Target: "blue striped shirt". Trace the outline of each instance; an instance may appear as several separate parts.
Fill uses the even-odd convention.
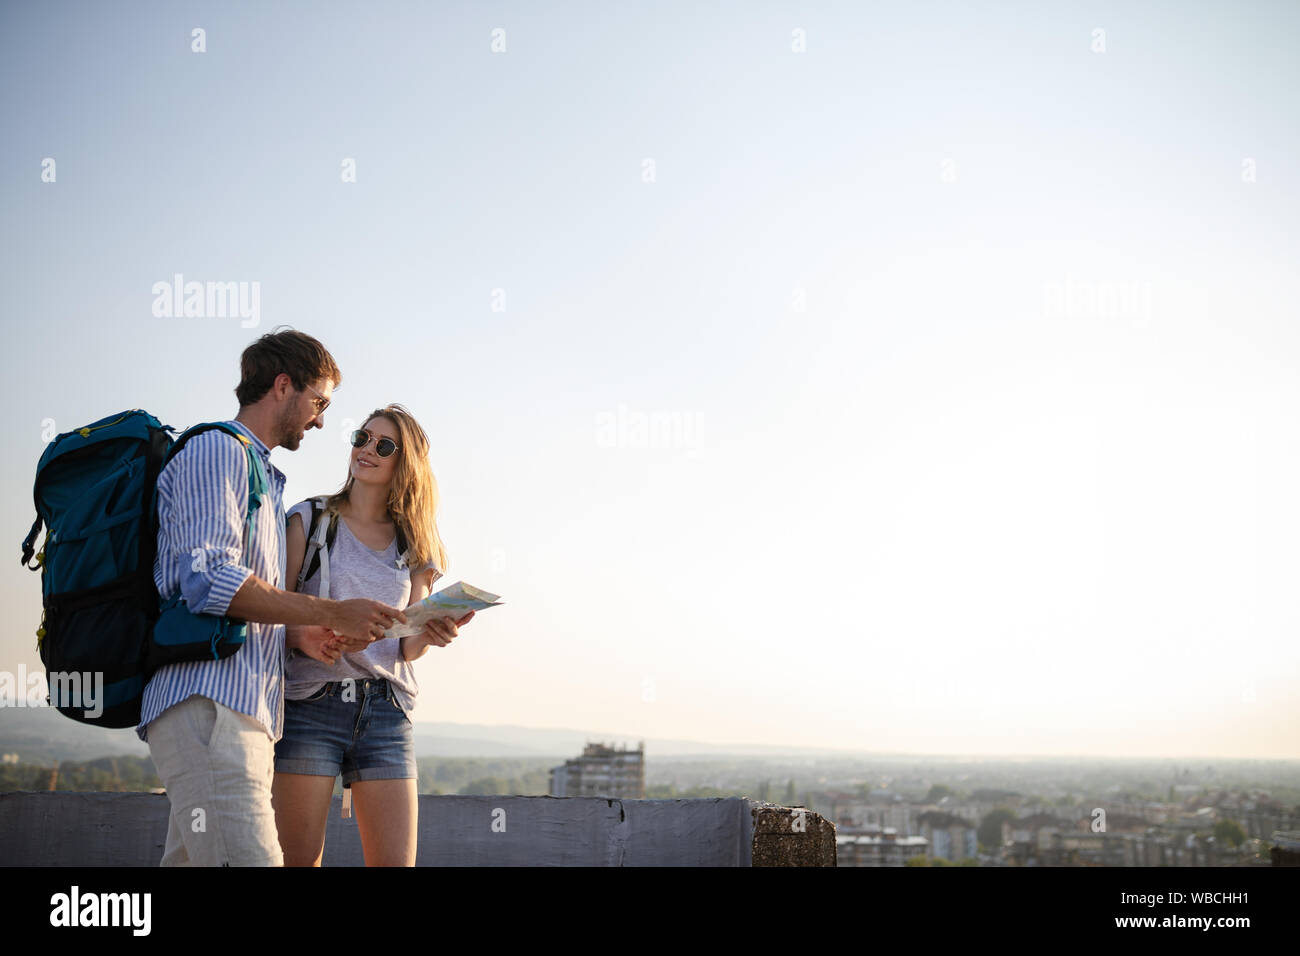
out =
[[[160,473],[157,484],[159,528],[154,577],[161,598],[166,599],[179,589],[194,612],[222,615],[245,580],[253,574],[274,587],[284,587],[286,557],[283,500],[285,476],[269,462],[270,449],[240,422],[226,422],[248,437],[263,462],[270,493],[258,509],[247,547],[244,541],[248,501],[248,462],[244,446],[229,434],[213,429],[193,437]],[[217,661],[196,661],[164,665],[151,678],[144,690],[138,737],[147,741],[147,725],[166,709],[194,695],[204,696],[257,720],[274,742],[282,736],[285,648],[285,626],[250,622],[246,644],[230,657]]]

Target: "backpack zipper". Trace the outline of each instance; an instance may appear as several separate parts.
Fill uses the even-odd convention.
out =
[[[92,427],[87,425],[75,430],[77,434],[80,434],[82,438],[87,438],[93,431],[112,426],[120,423],[130,416],[131,412],[128,412],[116,421],[105,423],[101,425]]]

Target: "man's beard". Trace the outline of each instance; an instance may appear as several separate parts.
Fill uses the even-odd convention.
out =
[[[300,429],[296,427],[292,413],[287,411],[277,424],[279,444],[290,451],[296,451],[300,444]]]

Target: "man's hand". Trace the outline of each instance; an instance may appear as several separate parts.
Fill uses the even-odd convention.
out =
[[[363,643],[359,648],[347,647],[348,650],[362,649],[372,641],[382,637],[384,632],[395,622],[406,623],[405,614],[400,610],[373,600],[359,598],[337,602],[337,612],[332,620],[323,623],[341,636]]]

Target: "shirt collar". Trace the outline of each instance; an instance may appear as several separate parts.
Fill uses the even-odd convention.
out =
[[[226,423],[251,439],[255,448],[277,481],[281,483],[285,482],[286,477],[270,460],[270,450],[258,436],[242,423],[236,420],[230,420]]]

